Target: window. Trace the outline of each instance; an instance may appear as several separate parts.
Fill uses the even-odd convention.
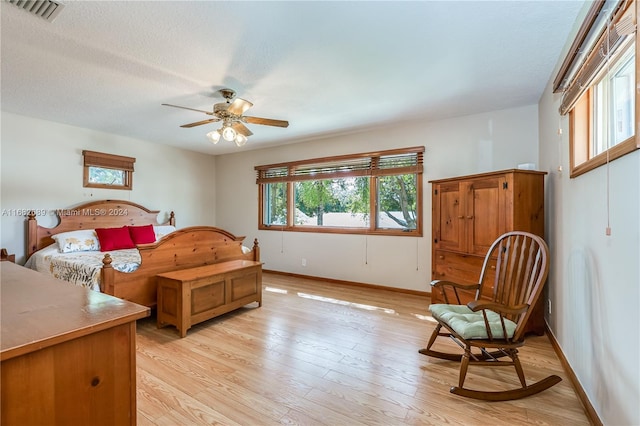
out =
[[[571,177],[575,177],[640,148],[640,140],[635,130],[635,125],[639,120],[636,95],[637,68],[636,61],[638,46],[634,20],[637,2],[611,0],[607,2],[594,2],[570,50],[570,55],[566,58],[554,83],[554,91],[564,91],[560,114],[569,114]]]
[[[609,70],[593,87],[593,105],[591,105],[594,117],[593,124],[593,131],[594,137],[591,152],[592,157],[606,151],[609,143],[612,147],[634,135],[634,109],[635,51],[632,44],[614,65],[613,69]]]
[[[84,150],[83,153],[84,160],[83,187],[117,189],[124,189],[131,190],[135,158],[121,156]]]
[[[424,146],[403,149],[316,159],[256,167],[259,190],[259,229],[316,232],[355,233],[422,236],[422,163]]]

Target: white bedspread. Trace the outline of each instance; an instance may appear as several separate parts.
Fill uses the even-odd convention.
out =
[[[56,243],[45,248],[33,254],[26,263],[25,267],[48,274],[59,279],[70,282],[76,285],[86,287],[99,292],[100,271],[103,265],[102,260],[107,252],[93,251],[88,251],[69,253],[59,253]],[[113,260],[112,267],[116,270],[122,272],[133,272],[139,267],[141,260],[138,249],[127,249],[125,250],[116,250],[108,252]]]

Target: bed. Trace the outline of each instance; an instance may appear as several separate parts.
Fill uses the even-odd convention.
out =
[[[153,211],[129,201],[115,200],[101,200],[54,212],[59,218],[59,224],[51,229],[38,225],[35,212],[29,213],[27,223],[27,261],[26,266],[105,293],[149,307],[155,307],[157,302],[156,281],[157,274],[238,259],[260,261],[260,250],[256,238],[251,249],[243,245],[244,237],[235,235],[223,229],[207,226],[194,226],[175,230],[175,215],[171,212],[165,222],[158,222],[159,211]],[[156,242],[137,244],[135,248],[105,252],[94,250],[77,251],[66,253],[60,253],[58,241],[61,234],[84,230],[127,227],[144,228],[150,225],[156,230]],[[66,275],[61,270],[69,271]]]

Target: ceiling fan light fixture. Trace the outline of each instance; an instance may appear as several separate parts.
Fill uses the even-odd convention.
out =
[[[221,122],[221,127],[206,134],[207,138],[215,145],[222,139],[229,142],[233,142],[239,147],[243,146],[247,143],[248,139],[253,133],[245,124],[246,123],[287,128],[289,125],[288,121],[249,116],[242,115],[254,105],[250,102],[240,98],[235,98],[235,92],[231,89],[221,89],[219,92],[224,98],[226,102],[218,103],[214,104],[212,111],[204,110],[164,103],[161,105],[204,113],[211,117],[203,120],[179,126],[183,128],[190,128],[208,124],[214,122]]]
[[[222,137],[227,141],[233,141],[236,139],[237,133],[232,127],[225,127],[222,131]]]
[[[235,139],[235,142],[238,147],[240,147],[246,144],[247,140],[247,138],[245,135],[238,133]]]
[[[217,144],[220,139],[221,135],[219,130],[215,130],[206,134],[206,135],[210,141],[214,144]]]

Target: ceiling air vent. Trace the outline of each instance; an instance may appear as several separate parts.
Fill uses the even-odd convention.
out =
[[[52,23],[64,6],[63,4],[49,0],[8,0],[8,2],[34,15],[44,19]]]

